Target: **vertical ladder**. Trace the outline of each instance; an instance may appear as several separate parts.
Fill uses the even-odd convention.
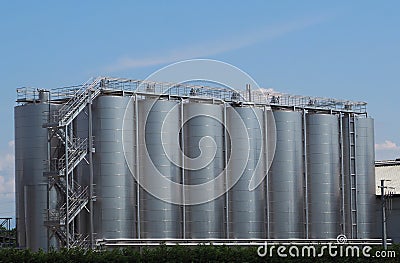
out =
[[[345,207],[345,180],[344,159],[344,153],[343,122],[343,115],[342,112],[339,116],[339,146],[340,152],[339,150],[340,166],[340,183],[341,203],[341,207],[340,211],[341,219],[341,234],[342,234],[346,235],[347,227]]]
[[[350,198],[351,220],[351,238],[356,239],[357,237],[357,180],[356,157],[356,118],[354,114],[349,114],[348,122],[349,136],[349,166],[350,194]]]
[[[302,124],[303,155],[303,174],[304,184],[303,188],[304,194],[304,212],[305,238],[308,239],[309,237],[309,214],[308,193],[308,170],[307,143],[307,136],[306,115],[306,111],[307,110],[303,109]]]

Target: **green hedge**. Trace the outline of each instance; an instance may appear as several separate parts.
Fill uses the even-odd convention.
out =
[[[291,258],[280,258],[275,253],[273,257],[259,257],[257,253],[257,247],[221,246],[196,246],[192,247],[184,246],[161,246],[149,248],[142,248],[140,252],[137,248],[118,249],[98,252],[99,251],[76,249],[45,252],[41,251],[37,252],[31,252],[30,250],[8,249],[0,249],[0,262],[315,262],[393,262],[400,262],[399,245],[394,245],[388,249],[396,252],[396,258],[359,258],[343,257],[333,258],[327,255],[320,257],[303,258],[299,257]],[[375,251],[382,249],[379,247],[374,247],[370,254],[373,255]]]

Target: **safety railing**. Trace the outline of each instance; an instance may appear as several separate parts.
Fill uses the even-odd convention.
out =
[[[234,101],[258,104],[306,108],[310,108],[365,113],[366,109],[367,103],[363,102],[336,99],[317,97],[294,95],[277,92],[271,89],[255,88],[248,90],[243,90],[244,87],[236,87],[230,88],[222,86],[211,86],[187,83],[181,84],[165,82],[156,82],[148,80],[140,80],[117,78],[98,77],[90,80],[84,84],[79,86],[65,87],[61,89],[50,90],[50,94],[56,93],[58,95],[52,95],[51,99],[57,98],[67,100],[57,113],[56,120],[61,120],[65,123],[80,107],[87,97],[89,90],[97,95],[101,92],[119,92],[123,94],[127,93],[132,94],[136,93],[145,96],[157,96],[166,95],[170,96],[217,99],[229,102]],[[29,99],[33,99],[38,97],[38,91],[32,88],[22,88],[17,90],[18,100]]]

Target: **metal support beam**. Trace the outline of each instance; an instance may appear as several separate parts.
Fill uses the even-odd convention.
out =
[[[93,220],[94,220],[93,216],[94,206],[94,182],[93,159],[93,152],[94,148],[93,141],[93,126],[92,105],[92,101],[91,96],[89,96],[89,100],[87,105],[88,109],[88,138],[89,168],[89,211],[90,209],[89,217],[90,217],[89,221],[90,227],[89,231],[90,237],[90,245],[92,249],[95,247],[94,234],[94,224]]]
[[[383,179],[382,178],[380,187],[381,191],[381,200],[382,218],[382,244],[385,250],[387,250],[387,237],[386,220],[387,222],[386,213],[386,207],[385,188],[385,180]]]
[[[225,207],[226,233],[226,237],[229,238],[230,236],[229,215],[229,193],[228,188],[229,182],[228,173],[227,168],[228,170],[228,155],[227,128],[227,105],[228,104],[224,103],[223,114],[223,118],[224,138],[224,159],[225,189]]]
[[[136,196],[137,216],[137,236],[139,240],[141,237],[141,230],[140,223],[141,225],[140,210],[140,185],[139,160],[139,130],[138,115],[139,117],[138,110],[138,96],[136,95],[134,96],[135,100],[135,118],[135,141],[136,145],[135,152],[135,168],[137,184],[136,192]]]
[[[340,161],[341,165],[340,169],[341,189],[341,205],[342,225],[342,234],[346,235],[346,222],[345,201],[345,182],[344,161],[344,148],[343,142],[344,144],[343,135],[343,115],[341,112],[339,115],[339,124],[340,144]]]
[[[70,244],[69,231],[69,206],[69,180],[68,169],[69,171],[68,162],[68,158],[69,160],[68,153],[69,149],[68,148],[68,142],[67,144],[69,134],[68,127],[68,125],[66,125],[65,128],[65,136],[66,140],[65,147],[65,168],[66,188],[66,212],[65,210],[66,216],[66,220],[65,224],[66,232],[66,246],[68,249]]]
[[[184,128],[183,130],[184,122],[183,102],[183,98],[180,102],[180,126],[181,134],[180,138],[181,146],[181,160],[182,186],[183,184],[182,191],[182,197],[183,201],[182,210],[182,232],[183,238],[186,238],[186,205],[185,184],[185,165],[184,140]]]
[[[302,115],[303,123],[303,149],[304,157],[303,161],[304,169],[304,190],[305,220],[305,234],[307,240],[309,237],[309,214],[308,193],[308,166],[307,145],[307,136],[306,115],[306,111],[307,110],[303,109],[303,117]]]
[[[266,227],[266,234],[267,238],[270,238],[270,208],[269,187],[269,162],[268,141],[268,129],[267,122],[268,124],[267,108],[265,105],[263,108],[263,117],[264,125],[263,129],[264,137],[264,142],[263,149],[264,147],[264,152],[265,172],[266,175],[265,180],[265,188],[266,204],[266,208],[265,210],[267,222]]]

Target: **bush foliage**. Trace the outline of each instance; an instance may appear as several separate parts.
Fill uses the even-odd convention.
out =
[[[161,246],[146,248],[128,248],[100,251],[75,249],[44,252],[44,251],[33,252],[29,250],[13,249],[0,249],[0,262],[315,262],[313,263],[322,262],[399,262],[400,257],[399,253],[400,245],[392,245],[388,250],[396,251],[396,258],[366,258],[362,257],[358,258],[342,257],[333,258],[328,255],[322,257],[290,258],[292,257],[282,258],[277,256],[276,254],[272,257],[259,257],[257,253],[257,247],[225,246],[207,246],[203,245],[195,246],[165,246]],[[374,251],[383,249],[380,247],[374,247],[370,254],[374,256]]]

